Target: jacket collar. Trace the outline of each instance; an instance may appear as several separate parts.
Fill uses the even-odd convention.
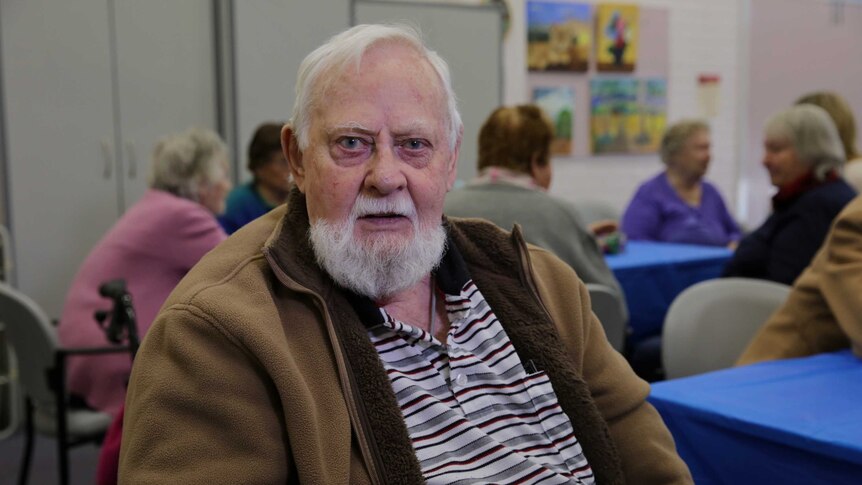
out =
[[[816,177],[813,171],[808,172],[802,176],[779,188],[778,192],[772,197],[773,210],[781,210],[790,206],[805,193],[817,187],[836,180],[840,177],[837,171],[831,169],[821,180]]]
[[[522,360],[530,360],[547,373],[557,394],[559,403],[568,416],[599,483],[622,483],[620,460],[606,425],[581,374],[560,340],[547,337],[559,334],[530,280],[529,261],[524,240],[517,226],[511,235],[484,221],[473,219],[451,219],[443,221],[447,226],[450,248],[440,270],[447,271],[459,265],[467,271],[500,321]],[[339,288],[317,264],[308,236],[309,224],[305,196],[295,188],[289,194],[286,215],[275,229],[264,247],[272,255],[271,264],[275,264],[291,278],[322,298],[335,324],[338,343],[346,358],[351,376],[350,384],[356,388],[367,425],[386,483],[421,483],[421,472],[388,377],[347,292]]]

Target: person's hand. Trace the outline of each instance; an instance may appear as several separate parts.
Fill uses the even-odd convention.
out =
[[[588,225],[588,230],[596,236],[606,235],[617,231],[619,227],[618,221],[607,219],[593,222]]]
[[[735,241],[732,241],[727,244],[727,248],[735,251],[739,244],[739,241],[733,240]]]

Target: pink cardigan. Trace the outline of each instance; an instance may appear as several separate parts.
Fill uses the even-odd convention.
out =
[[[212,213],[198,203],[158,190],[150,190],[125,213],[92,250],[79,269],[67,294],[59,326],[60,343],[66,347],[102,346],[109,344],[102,329],[98,327],[93,315],[96,310],[112,308],[111,300],[99,296],[98,286],[106,280],[124,278],[136,312],[139,336],[143,337],[168,295],[193,265],[206,253],[227,237]],[[131,367],[129,354],[70,357],[67,368],[69,391],[83,397],[92,408],[116,414],[124,404],[126,385]]]

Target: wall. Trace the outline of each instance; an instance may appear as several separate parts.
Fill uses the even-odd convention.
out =
[[[235,76],[238,155],[236,162],[240,168],[241,180],[250,180],[250,175],[246,169],[246,147],[254,131],[259,124],[266,121],[286,121],[290,118],[293,105],[295,83],[299,64],[305,56],[332,36],[350,26],[350,2],[345,0],[241,0],[234,2]]]
[[[840,5],[822,0],[753,0],[751,6],[750,54],[749,63],[750,100],[746,110],[740,113],[740,119],[746,120],[746,148],[741,159],[742,169],[742,184],[740,194],[741,217],[752,224],[760,224],[770,210],[770,196],[774,191],[760,162],[762,158],[762,128],[770,115],[789,106],[804,93],[817,90],[831,90],[837,92],[848,101],[855,115],[859,132],[856,140],[862,142],[862,34],[862,3]]]
[[[744,60],[747,0],[632,0],[643,7],[667,9],[669,51],[667,61],[669,122],[698,115],[697,78],[700,73],[713,73],[721,76],[719,114],[711,120],[713,131],[713,159],[708,178],[718,185],[732,210],[737,191],[740,127],[736,120],[745,117],[740,109],[743,98],[739,83],[747,83],[748,79],[739,77]],[[349,25],[350,0],[243,0],[235,3],[237,77],[239,141],[244,146],[258,122],[267,119],[284,119],[289,116],[297,67],[303,56],[331,35]],[[552,193],[570,200],[595,199],[605,201],[621,211],[639,184],[663,168],[657,156],[578,156],[555,159]],[[529,102],[530,92],[525,59],[526,55],[525,0],[507,0],[512,20],[504,41],[504,103],[509,104]],[[577,129],[586,129],[585,103],[581,103]],[[475,154],[462,153],[461,163],[474,163]],[[251,17],[268,19],[265,24],[247,22]],[[477,4],[477,0],[460,0],[449,3]],[[270,37],[273,30],[278,33],[279,41],[274,43]],[[262,93],[285,93],[274,98]],[[259,41],[264,34],[269,38],[267,42]],[[598,0],[583,0],[590,4]]]
[[[718,115],[710,120],[713,132],[713,160],[707,177],[720,188],[732,210],[737,184],[737,147],[739,140],[737,120],[740,115],[740,82],[746,81],[739,77],[743,39],[739,33],[745,30],[745,0],[641,0],[628,2],[647,7],[669,9],[668,122],[698,115],[697,78],[700,73],[715,73],[721,77]],[[604,201],[622,211],[639,184],[663,168],[657,156],[604,156],[579,156],[554,159],[552,193],[570,200],[592,199]],[[528,102],[530,97],[525,60],[526,55],[525,0],[509,0],[512,25],[505,42],[505,100],[507,104]],[[588,109],[582,104],[577,110]],[[589,0],[585,3],[600,3]]]

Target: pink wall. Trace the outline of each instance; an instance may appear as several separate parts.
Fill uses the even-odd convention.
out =
[[[749,99],[746,160],[740,160],[742,176],[749,186],[749,191],[740,190],[740,197],[747,198],[748,206],[746,221],[750,227],[759,225],[770,211],[769,199],[772,190],[760,162],[762,157],[762,127],[770,115],[790,105],[802,94],[816,90],[832,90],[843,96],[851,105],[860,128],[859,139],[862,143],[862,4],[845,4],[842,8],[824,0],[751,0],[751,6]]]

